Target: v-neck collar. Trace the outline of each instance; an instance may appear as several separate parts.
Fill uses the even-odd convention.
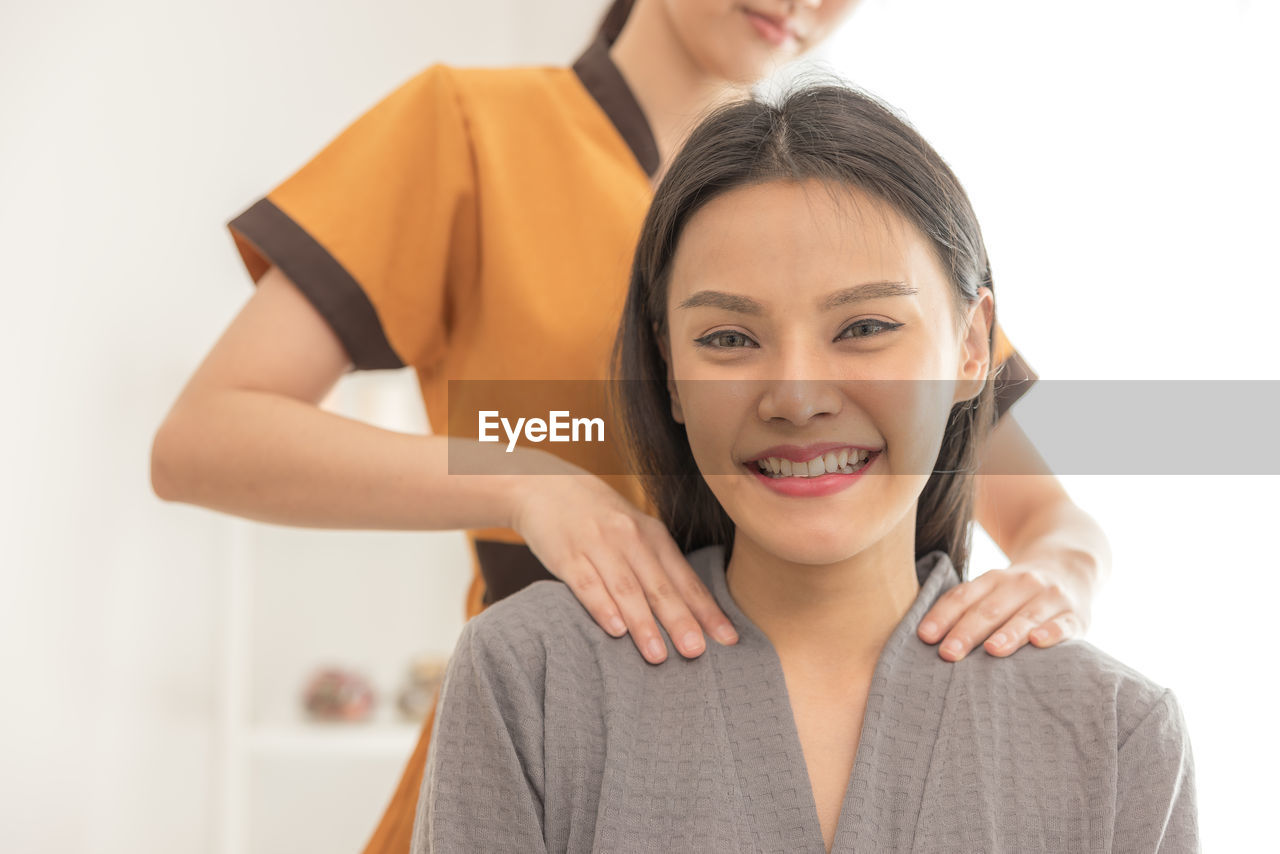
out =
[[[608,117],[630,149],[650,179],[655,175],[660,164],[659,150],[651,128],[634,94],[609,54],[609,44],[601,34],[574,63],[573,69],[584,87]]]
[[[935,739],[954,665],[939,660],[933,647],[920,640],[915,632],[924,615],[943,593],[960,582],[953,565],[945,552],[933,552],[917,561],[917,575],[922,585],[912,606],[888,638],[874,669],[854,765],[844,795],[831,854],[862,850],[872,841],[891,850],[910,850],[921,809]],[[746,803],[778,805],[776,810],[751,810],[756,838],[766,849],[826,854],[816,804],[780,660],[768,637],[742,612],[727,590],[723,547],[712,547],[700,554],[704,575],[715,598],[740,635],[739,644],[723,648],[718,671],[722,696],[732,695],[733,656],[762,657],[767,663],[768,696],[754,697],[751,703],[725,703],[723,709]],[[786,767],[785,779],[757,773],[761,767]]]

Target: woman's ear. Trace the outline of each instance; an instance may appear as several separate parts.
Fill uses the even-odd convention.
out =
[[[666,367],[667,387],[671,403],[672,418],[678,423],[684,424],[683,412],[680,403],[678,391],[676,387],[673,374],[668,341],[661,331],[655,327],[653,333]]]
[[[976,397],[984,386],[990,366],[991,356],[990,338],[994,314],[994,300],[990,287],[979,287],[978,298],[966,306],[961,342],[961,357],[957,376],[956,403]]]

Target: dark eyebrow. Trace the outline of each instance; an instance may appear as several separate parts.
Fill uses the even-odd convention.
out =
[[[861,284],[837,291],[827,296],[820,305],[821,310],[828,310],[854,302],[886,297],[915,295],[919,290],[902,281],[885,281]],[[676,307],[681,309],[705,306],[716,307],[728,311],[750,315],[761,315],[764,310],[760,303],[745,296],[710,290],[704,290],[695,293]]]
[[[905,282],[895,281],[883,281],[863,284],[840,290],[826,297],[820,306],[824,311],[854,302],[878,298],[915,295],[919,291]]]
[[[758,302],[748,297],[711,290],[704,290],[695,293],[679,305],[680,309],[706,306],[715,307],[733,312],[751,315],[758,315],[763,313],[763,306]]]

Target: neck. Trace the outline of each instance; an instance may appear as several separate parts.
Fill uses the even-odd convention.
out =
[[[786,669],[799,677],[817,680],[843,680],[854,674],[869,679],[886,641],[913,604],[919,591],[914,555],[915,513],[910,513],[887,536],[861,552],[833,565],[793,564],[766,551],[739,530],[725,576],[729,591],[743,613],[770,639]]]
[[[746,95],[748,88],[734,85],[705,71],[686,50],[660,3],[638,1],[618,38],[610,49],[610,56],[634,94],[649,123],[659,150],[661,165],[655,183],[701,117],[709,110]]]

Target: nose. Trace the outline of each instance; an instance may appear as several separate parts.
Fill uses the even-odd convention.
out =
[[[758,403],[758,416],[766,422],[786,421],[796,426],[802,426],[821,416],[838,414],[842,406],[842,396],[834,382],[819,378],[830,369],[818,353],[796,353],[787,357],[776,379],[766,380]]]

